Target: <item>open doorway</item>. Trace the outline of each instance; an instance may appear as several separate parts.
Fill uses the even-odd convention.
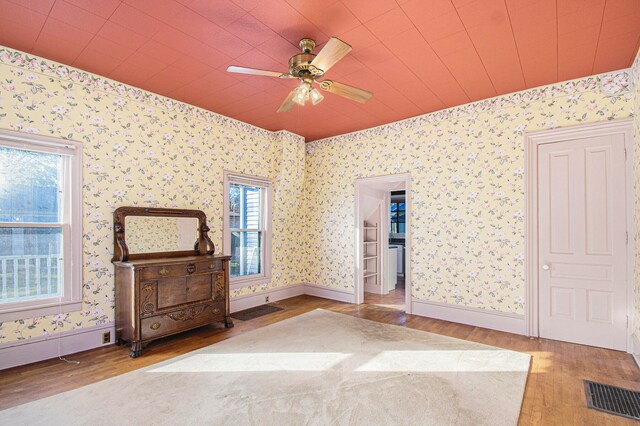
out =
[[[356,302],[377,305],[410,313],[411,302],[410,269],[409,257],[410,249],[410,174],[399,174],[360,179],[356,180],[356,195],[355,199],[356,223]]]

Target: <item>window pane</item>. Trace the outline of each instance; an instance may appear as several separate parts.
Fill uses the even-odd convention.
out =
[[[0,147],[0,222],[60,222],[60,180],[62,168],[62,156],[53,154],[45,154],[15,149]]]
[[[404,203],[399,203],[398,206],[398,210],[400,210],[404,211],[405,209],[405,203],[403,202]]]
[[[262,273],[262,232],[254,232],[236,231],[231,233],[231,248],[230,277],[236,277]]]
[[[399,223],[398,226],[398,233],[406,233],[406,227],[405,223]]]
[[[390,219],[392,222],[396,222],[397,220],[397,214],[399,214],[395,211],[392,211],[390,215]]]
[[[62,240],[62,231],[61,227],[49,228],[34,228],[16,227],[14,228],[0,228],[0,303],[12,302],[47,297],[54,297],[62,294],[63,285]]]
[[[397,211],[398,206],[397,203],[392,203],[390,204],[391,208],[391,212],[393,212]]]
[[[402,211],[398,212],[398,221],[404,223],[405,221],[405,211]]]
[[[261,219],[261,188],[242,185],[230,183],[229,197],[230,201],[229,210],[230,211],[229,224],[230,229],[260,229],[261,225],[260,221]]]
[[[397,233],[398,231],[398,224],[396,223],[391,223],[391,231],[389,232],[393,233]]]

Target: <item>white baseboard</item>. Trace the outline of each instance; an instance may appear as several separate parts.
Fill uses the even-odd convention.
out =
[[[104,345],[114,343],[115,331],[115,326],[113,322],[107,324],[66,331],[55,335],[45,336],[40,336],[24,340],[16,341],[0,344],[0,370],[20,365],[27,364],[83,351],[95,348],[103,345],[102,338],[104,332],[110,332],[110,341]]]
[[[640,368],[640,334],[637,332],[632,335],[632,355],[635,361],[639,368]]]
[[[412,314],[485,328],[517,334],[526,335],[526,327],[524,315],[511,314],[475,308],[454,305],[424,300],[414,299],[412,302]]]
[[[304,294],[327,299],[350,303],[355,303],[355,294],[349,291],[329,288],[306,283],[304,285]]]
[[[305,294],[305,289],[303,284],[297,284],[292,286],[270,290],[262,292],[247,295],[231,299],[230,302],[230,312],[232,313],[240,311],[265,304]],[[264,298],[269,297],[269,302],[266,302]]]

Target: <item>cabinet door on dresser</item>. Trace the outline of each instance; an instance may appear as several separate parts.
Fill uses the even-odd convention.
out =
[[[142,281],[141,286],[141,299],[140,310],[143,315],[151,315],[177,309],[186,304],[198,304],[205,303],[210,305],[225,302],[226,290],[224,270],[214,273],[194,275],[185,277],[167,278]]]
[[[177,278],[169,278],[159,279],[155,281],[157,286],[157,307],[159,311],[167,309],[173,309],[180,305],[193,302],[210,301],[213,299],[213,281],[214,277],[211,273]]]

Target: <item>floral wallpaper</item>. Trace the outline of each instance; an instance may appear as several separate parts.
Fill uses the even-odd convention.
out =
[[[407,172],[411,174],[411,194],[412,252],[410,256],[413,298],[524,315],[524,207],[524,154],[523,139],[526,132],[598,121],[626,118],[633,114],[633,95],[630,90],[629,69],[618,72],[575,80],[507,95],[433,113],[363,131],[307,143],[305,193],[307,214],[306,221],[306,281],[327,287],[352,291],[354,284],[354,214],[355,178]]]
[[[83,308],[81,312],[34,318],[0,324],[0,343],[106,323],[114,319],[114,306],[112,215],[117,207],[129,205],[201,209],[207,214],[211,237],[216,245],[216,252],[221,253],[223,200],[223,169],[271,178],[275,181],[273,215],[273,277],[267,284],[260,288],[254,286],[233,290],[233,298],[269,288],[288,286],[303,281],[299,235],[302,222],[301,197],[304,175],[304,139],[287,132],[271,132],[191,106],[21,52],[0,47],[0,128],[72,139],[84,143],[83,206],[84,221],[83,268]]]

